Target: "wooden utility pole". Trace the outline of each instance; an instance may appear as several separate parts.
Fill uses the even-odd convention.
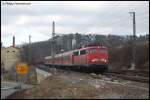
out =
[[[136,25],[135,16],[135,12],[130,12],[128,13],[132,14],[133,20],[133,32],[132,45],[132,51],[133,49],[132,54],[132,58],[133,56],[131,66],[134,70],[136,65],[135,62],[135,58],[136,60],[135,55],[136,41]]]

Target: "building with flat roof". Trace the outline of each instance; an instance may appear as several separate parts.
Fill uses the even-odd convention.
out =
[[[20,61],[20,49],[16,47],[15,46],[15,37],[13,37],[13,46],[8,47],[4,48],[6,47],[1,47],[1,66],[3,66],[6,71],[8,71],[12,69],[12,66],[13,68],[16,64],[17,63]]]

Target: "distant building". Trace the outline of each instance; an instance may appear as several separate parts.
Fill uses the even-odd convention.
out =
[[[1,48],[1,67],[3,67],[4,63],[3,64],[4,60],[4,49],[6,48],[2,47]]]
[[[72,40],[72,48],[74,49],[76,46],[76,39],[74,37]]]
[[[14,67],[16,63],[20,61],[20,49],[16,47],[15,46],[15,37],[13,37],[13,46],[7,47],[8,48],[1,47],[1,66],[3,66],[6,71],[10,71],[12,68],[13,67]]]

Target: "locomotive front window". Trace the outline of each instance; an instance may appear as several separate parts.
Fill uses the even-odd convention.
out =
[[[107,53],[107,50],[102,48],[100,49],[100,53]]]
[[[89,49],[89,54],[95,54],[96,53],[96,49],[91,49],[90,51]]]
[[[81,50],[80,53],[81,55],[86,54],[86,50]]]

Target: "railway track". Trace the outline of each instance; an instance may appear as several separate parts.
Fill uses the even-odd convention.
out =
[[[145,77],[149,77],[149,71],[147,70],[109,70],[108,73],[122,74],[126,75],[139,76]]]
[[[104,73],[104,75],[106,75],[108,77],[114,78],[113,77],[117,78],[121,78],[122,79],[134,81],[138,82],[149,83],[149,77],[136,76],[130,75],[120,74],[116,73],[118,74],[114,73],[111,73],[107,72],[109,73]]]
[[[149,83],[149,71],[145,71],[135,70],[116,70],[118,71],[114,70],[116,71],[112,70],[107,71],[109,72],[105,72],[101,74],[104,75],[112,79],[116,79],[119,78],[127,80],[136,81],[136,82]],[[51,69],[49,67],[42,65],[38,65],[37,67],[48,72],[50,72]],[[101,73],[96,73],[94,77],[92,78],[101,78],[97,75]]]
[[[145,70],[119,70],[115,71],[117,70],[113,71],[115,70],[111,70],[106,73],[103,73],[106,75],[112,77],[110,76],[114,77],[118,77],[124,79],[130,80],[134,81],[141,82],[149,83],[149,71]]]

